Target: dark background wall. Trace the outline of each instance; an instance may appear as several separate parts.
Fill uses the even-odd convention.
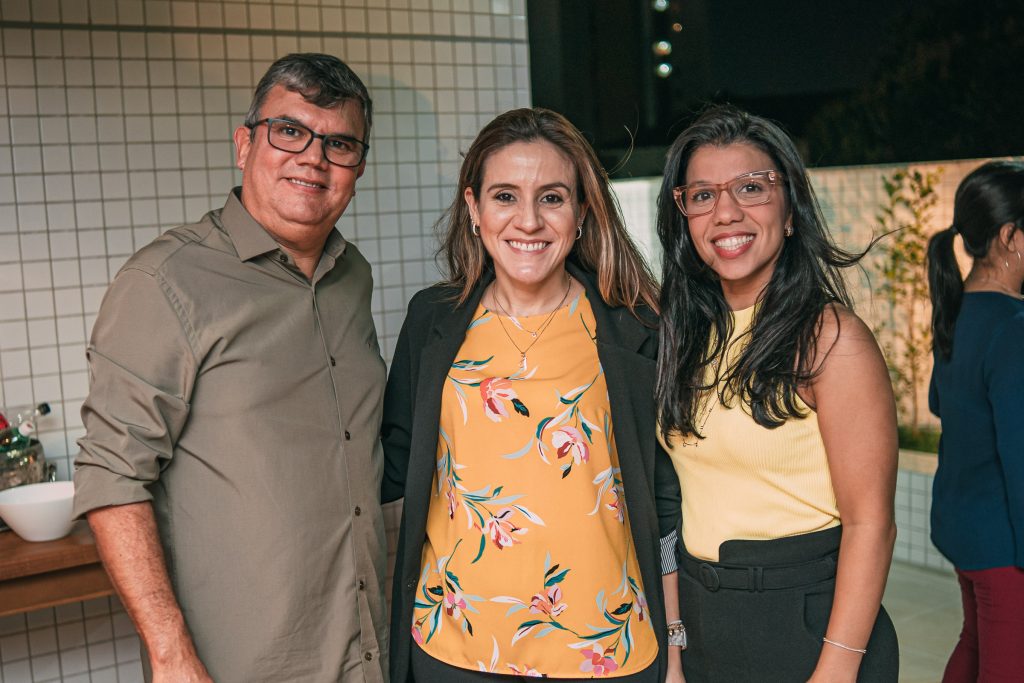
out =
[[[707,102],[730,102],[779,121],[797,140],[812,165],[849,164],[989,156],[1024,153],[1024,92],[1018,70],[1024,59],[1024,27],[1016,0],[930,0],[859,0],[855,3],[824,3],[814,0],[779,0],[769,3],[728,0],[528,0],[533,103],[563,112],[591,138],[607,166],[620,176],[658,174],[666,146]],[[662,39],[671,45],[671,55],[658,56],[653,46]],[[663,78],[655,74],[658,63],[669,65],[671,74]]]

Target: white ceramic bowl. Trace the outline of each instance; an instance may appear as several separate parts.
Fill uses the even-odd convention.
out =
[[[0,517],[21,537],[27,541],[47,541],[61,538],[69,533],[72,525],[72,509],[74,490],[73,481],[58,481],[18,486],[0,491]]]

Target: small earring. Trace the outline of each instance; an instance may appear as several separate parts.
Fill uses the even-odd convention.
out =
[[[785,227],[784,232],[785,237],[791,237],[794,233],[794,227],[791,225],[789,225]]]
[[[471,223],[471,232],[474,236],[479,237],[480,233],[480,229],[478,224],[474,223]]]

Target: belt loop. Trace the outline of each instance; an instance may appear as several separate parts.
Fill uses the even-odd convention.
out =
[[[764,588],[763,573],[763,567],[757,566],[759,567],[748,567],[748,589],[753,592],[763,592]]]
[[[700,563],[699,570],[700,578],[703,585],[711,592],[716,592],[720,587],[721,583],[720,578],[714,567],[707,563]]]

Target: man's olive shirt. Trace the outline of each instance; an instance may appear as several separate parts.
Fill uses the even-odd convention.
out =
[[[336,230],[331,232],[311,282],[243,206],[235,189],[223,209],[210,212],[200,222],[172,229],[133,256],[115,277],[101,307],[88,349],[91,389],[82,411],[86,432],[76,464],[76,516],[103,506],[152,501],[173,587],[202,660],[217,683],[346,682],[374,683],[386,680],[387,630],[383,586],[386,552],[379,496],[382,467],[378,439],[385,372],[370,311],[372,281],[369,263]]]

